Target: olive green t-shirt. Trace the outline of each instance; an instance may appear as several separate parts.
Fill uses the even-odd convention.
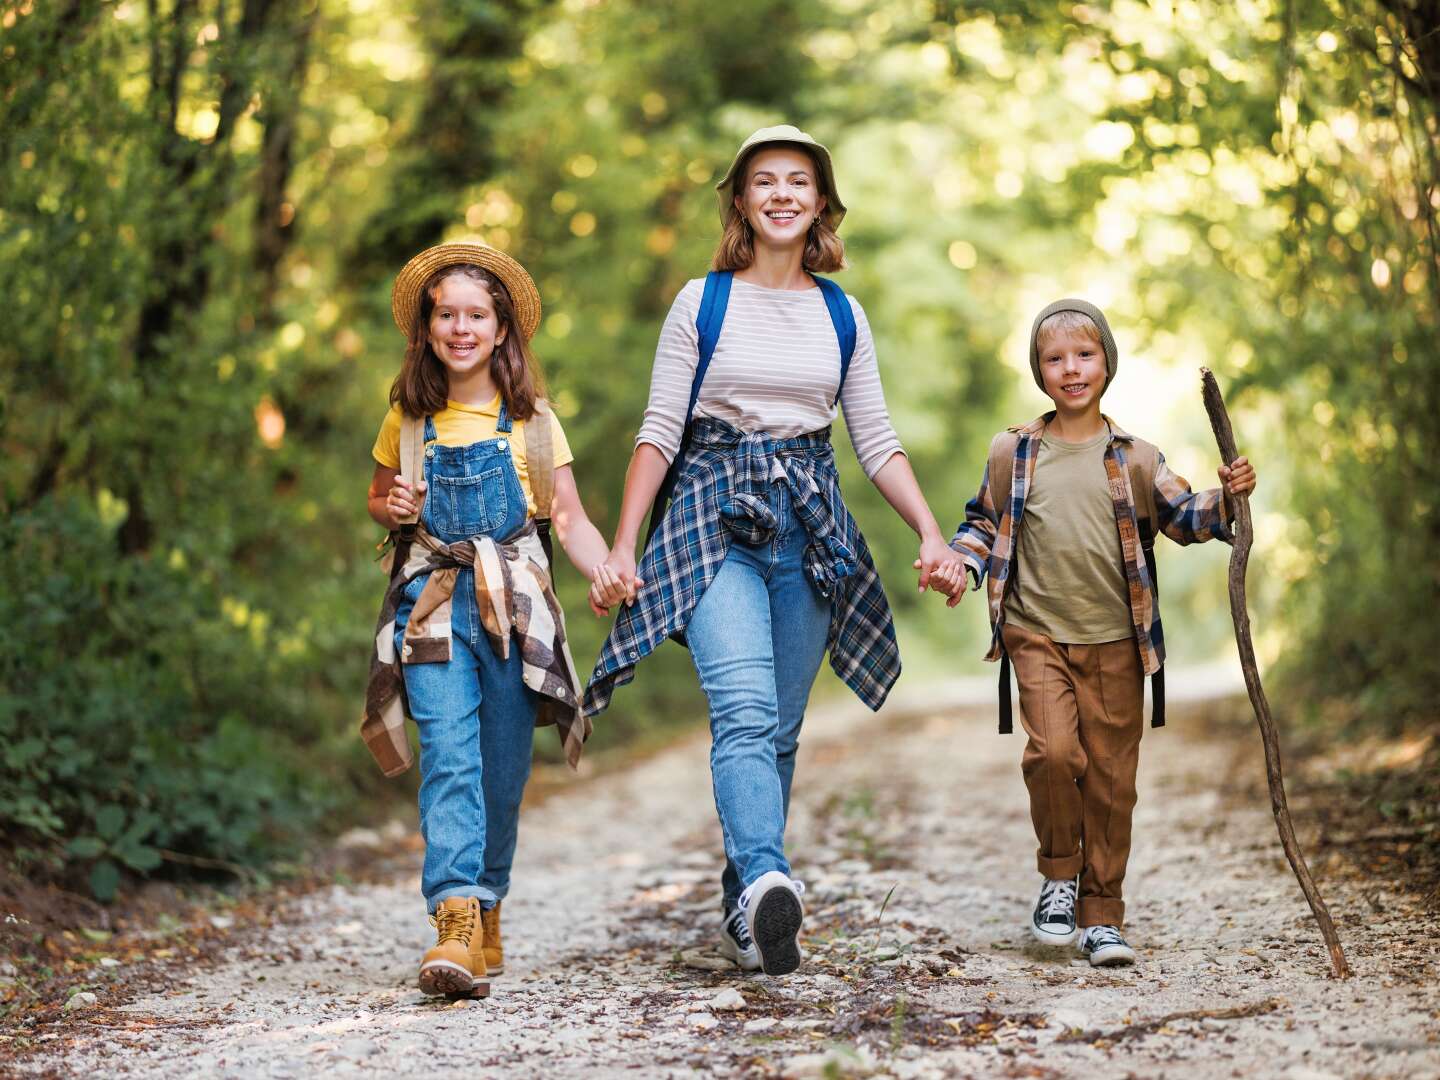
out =
[[[1031,484],[1027,492],[1017,548],[1016,577],[1006,597],[1005,618],[1016,626],[1066,644],[1097,644],[1134,636],[1118,531],[1104,463],[1108,431],[1084,443],[1066,443],[1047,433],[1042,437]]]

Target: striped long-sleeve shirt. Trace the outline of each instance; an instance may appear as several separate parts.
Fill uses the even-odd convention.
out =
[[[771,289],[735,279],[722,330],[696,406],[696,415],[720,419],[746,433],[763,432],[778,440],[826,428],[836,417],[835,397],[840,378],[840,347],[820,289],[797,291]],[[704,278],[689,281],[678,294],[659,336],[646,415],[635,443],[651,442],[671,461],[679,447],[699,350],[696,319],[704,287]],[[889,419],[879,373],[874,341],[862,307],[849,297],[856,323],[856,346],[840,400],[853,447],[867,476],[872,477],[901,446]]]

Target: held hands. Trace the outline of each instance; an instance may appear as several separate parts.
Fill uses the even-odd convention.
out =
[[[966,582],[966,574],[963,562],[957,553],[937,537],[922,542],[918,557],[912,566],[920,572],[918,585],[921,592],[930,588],[950,598],[946,606],[953,607],[963,598]]]
[[[1247,495],[1256,487],[1257,479],[1255,470],[1246,457],[1237,457],[1230,466],[1220,466],[1217,472],[1225,492],[1228,496]]]
[[[636,577],[634,556],[617,548],[611,550],[605,562],[596,565],[591,571],[592,584],[588,600],[592,610],[599,618],[608,615],[611,608],[623,600],[629,606],[633,606],[638,589],[644,584],[643,580]]]
[[[409,482],[400,476],[396,476],[385,498],[385,508],[392,521],[397,524],[400,518],[418,514],[423,501],[427,485],[423,479],[412,486]]]

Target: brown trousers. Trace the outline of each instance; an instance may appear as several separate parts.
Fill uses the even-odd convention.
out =
[[[1077,919],[1079,926],[1124,925],[1122,887],[1130,850],[1139,747],[1143,729],[1143,671],[1134,639],[1092,645],[1060,644],[1045,636],[1006,624],[1002,636],[1018,682],[1022,723],[1029,737],[1022,759],[1022,771],[1029,794],[1032,821],[1039,843],[1037,864],[1041,874],[1054,880],[1080,876]]]

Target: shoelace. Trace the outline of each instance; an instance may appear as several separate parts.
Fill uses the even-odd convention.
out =
[[[1042,918],[1048,920],[1053,916],[1070,914],[1074,911],[1076,896],[1076,884],[1072,879],[1061,881],[1049,881],[1042,887],[1041,904]]]
[[[748,951],[753,945],[753,940],[749,932],[744,915],[744,908],[736,908],[726,920],[725,928],[741,949]]]
[[[1091,949],[1109,945],[1125,945],[1122,935],[1115,926],[1101,925],[1088,928],[1086,933],[1085,946]]]
[[[475,918],[473,911],[442,909],[430,917],[431,924],[439,930],[438,944],[451,940],[458,940],[468,946],[473,935]]]

